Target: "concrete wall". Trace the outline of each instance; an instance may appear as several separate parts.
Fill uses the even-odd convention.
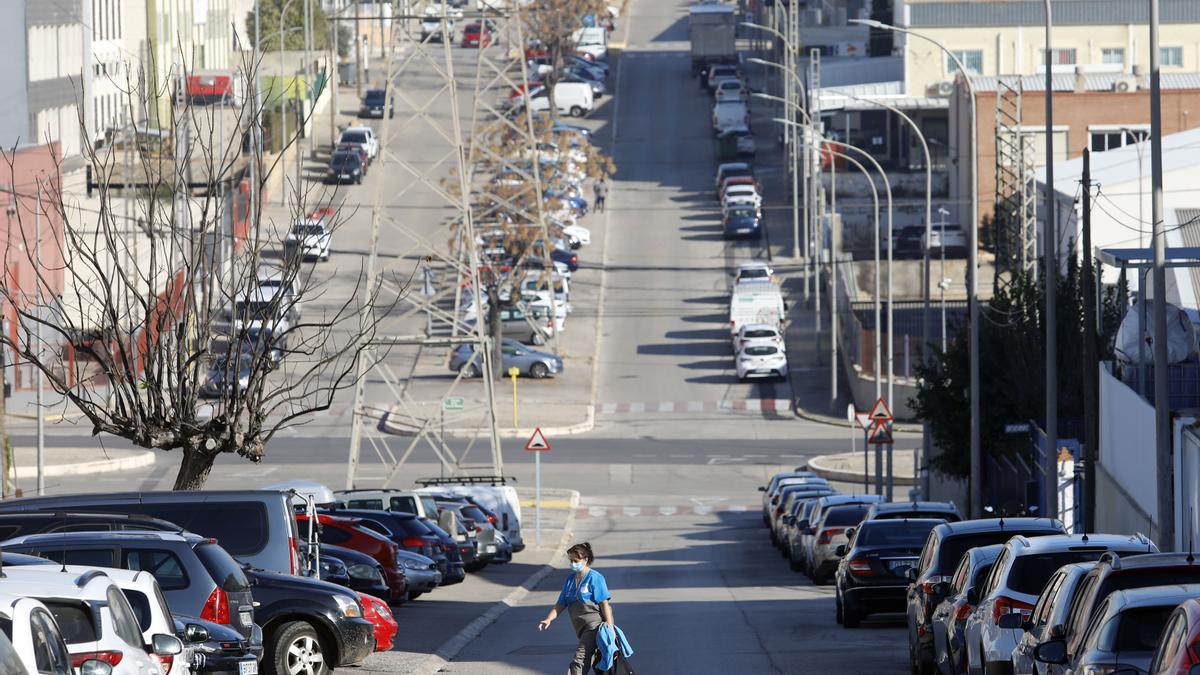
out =
[[[1100,366],[1100,439],[1098,473],[1096,526],[1101,531],[1123,532],[1149,529],[1153,519],[1151,515],[1156,512],[1157,476],[1154,458],[1154,408],[1135,392],[1111,374],[1106,366]]]

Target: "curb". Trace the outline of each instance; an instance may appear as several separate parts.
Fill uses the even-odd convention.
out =
[[[543,433],[548,436],[564,436],[585,433],[592,430],[595,425],[595,406],[591,405],[586,408],[586,413],[583,421],[569,425],[540,427]],[[393,410],[389,410],[383,417],[381,424],[382,429],[387,433],[398,436],[407,436],[411,437],[416,435],[415,427],[404,426],[388,423]],[[500,438],[517,439],[526,439],[533,433],[533,428],[526,429],[507,427],[499,427],[496,432]],[[475,429],[459,429],[449,428],[440,433],[443,437],[454,438],[473,438],[476,434]]]
[[[89,461],[70,464],[46,465],[42,474],[46,477],[59,477],[129,470],[154,465],[157,457],[153,451],[142,451],[130,456],[117,459],[106,459]],[[14,477],[18,479],[30,479],[37,477],[37,467],[33,465],[18,465],[14,471]]]
[[[858,484],[862,482],[864,478],[863,473],[830,468],[821,465],[822,461],[830,455],[810,459],[807,463],[809,470],[828,480]],[[900,486],[913,486],[914,482],[911,476],[893,475],[893,485]]]
[[[519,586],[443,644],[429,656],[416,668],[411,672],[421,675],[433,675],[439,672],[490,625],[494,623],[509,609],[520,603],[536,586],[556,569],[555,564],[564,556],[573,532],[575,512],[579,502],[580,492],[570,489],[570,511],[560,540],[550,561],[539,570],[531,575]]]

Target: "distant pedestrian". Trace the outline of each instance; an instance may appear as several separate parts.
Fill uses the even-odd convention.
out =
[[[597,643],[597,631],[605,623],[611,631],[616,632],[610,601],[611,596],[604,577],[590,567],[595,558],[589,542],[573,545],[567,552],[572,573],[566,580],[555,605],[538,625],[538,630],[546,630],[557,616],[566,609],[579,642],[575,655],[568,668],[568,675],[584,675],[592,671],[599,654]]]
[[[608,190],[607,182],[602,178],[598,178],[593,185],[595,211],[599,213],[604,212],[605,202]]]

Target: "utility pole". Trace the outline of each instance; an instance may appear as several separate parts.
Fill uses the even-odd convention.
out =
[[[45,494],[44,458],[45,441],[44,428],[43,391],[44,385],[44,372],[41,368],[37,368],[36,387],[36,406],[37,410],[36,433],[36,494],[40,496]],[[37,193],[35,217],[35,263],[41,271],[42,263],[40,254],[42,233],[41,226],[41,218],[42,204],[41,200],[42,186],[39,177]],[[43,317],[42,304],[42,295],[41,272],[36,273],[36,287],[35,294],[38,316]],[[42,337],[42,321],[38,320],[35,326],[35,339],[39,356],[41,355],[43,346]]]
[[[1057,249],[1057,206],[1054,193],[1053,113],[1052,58],[1052,20],[1050,0],[1045,0],[1045,118],[1047,217],[1043,234],[1044,240],[1044,263],[1046,307],[1045,326],[1046,438],[1042,466],[1044,483],[1043,488],[1043,516],[1051,518],[1058,518],[1058,484],[1057,457],[1058,435],[1057,402],[1058,391],[1057,350],[1057,276],[1059,272]]]
[[[1082,218],[1084,319],[1083,326],[1083,370],[1084,418],[1085,430],[1083,523],[1084,533],[1095,532],[1095,463],[1098,458],[1098,379],[1096,305],[1095,257],[1093,253],[1091,239],[1091,194],[1090,148],[1084,148],[1083,155]]]
[[[340,69],[339,44],[339,25],[337,21],[329,20],[331,49],[330,56],[330,74],[328,80],[328,85],[331,90],[331,108],[329,118],[330,143],[332,148],[337,143],[337,117],[339,110],[339,91]]]
[[[1158,543],[1162,550],[1175,550],[1174,503],[1174,478],[1167,342],[1165,258],[1165,233],[1162,226],[1163,210],[1163,179],[1160,64],[1159,53],[1159,0],[1150,0],[1150,84],[1152,214],[1153,280],[1153,349],[1157,493]]]
[[[363,62],[364,52],[362,41],[362,37],[359,31],[359,21],[361,17],[361,4],[360,0],[353,0],[355,16],[353,36],[355,55],[356,76],[355,80],[357,97],[361,99],[363,91],[363,81],[365,77],[365,71]]]

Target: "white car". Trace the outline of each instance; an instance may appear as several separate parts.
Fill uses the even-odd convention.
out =
[[[741,326],[733,339],[735,353],[740,353],[743,347],[750,345],[757,345],[768,344],[783,348],[783,337],[778,327],[770,324],[760,324],[750,323]]]
[[[765,343],[756,345],[749,345],[739,351],[736,360],[736,369],[738,380],[745,380],[755,378],[776,378],[783,379],[787,377],[788,368],[786,355],[782,347]]]
[[[581,246],[588,246],[591,242],[591,234],[588,228],[578,225],[571,225],[560,229],[567,238],[577,240]]]
[[[147,643],[135,611],[120,586],[110,574],[122,575],[135,574],[128,571],[71,565],[31,565],[5,568],[5,576],[0,579],[0,593],[16,594],[37,599],[47,605],[63,633],[63,637],[72,656],[85,655],[111,664],[113,675],[165,675],[159,661],[147,652]],[[149,645],[157,658],[182,656],[183,644],[171,632],[152,635]],[[166,675],[177,675],[178,671],[169,671]]]
[[[725,190],[722,199],[722,204],[723,208],[728,208],[734,205],[747,205],[757,208],[761,208],[762,204],[762,198],[753,185],[732,185]]]
[[[4,593],[0,595],[0,618],[5,624],[4,633],[22,664],[29,673],[52,673],[56,675],[74,675],[72,659],[57,623],[47,607],[37,599]],[[93,659],[86,669],[90,673],[111,672],[111,665]],[[0,661],[0,672],[15,672],[10,663]]]
[[[280,293],[281,301],[288,308],[295,317],[299,316],[301,304],[301,300],[295,288],[294,279],[286,278],[281,268],[270,266],[260,266],[256,276],[256,281],[258,289],[265,289],[267,293]]]
[[[341,134],[338,141],[338,145],[354,145],[362,147],[365,151],[369,161],[373,160],[377,157],[379,150],[379,145],[378,140],[373,129],[368,126],[359,125],[346,128]]]
[[[764,280],[773,281],[775,280],[773,268],[769,264],[761,262],[741,263],[733,275],[735,284]]]
[[[193,649],[174,637],[174,618],[156,579],[150,571],[105,568],[105,572],[120,588],[133,610],[151,658],[158,662],[165,675],[189,675]],[[171,639],[178,643],[177,652]]]
[[[328,223],[324,217],[310,218],[296,222],[286,236],[284,243],[285,251],[291,254],[297,254],[303,259],[315,258],[322,261],[328,261],[331,254],[331,245],[332,233]]]
[[[718,79],[714,93],[715,97],[717,101],[740,101],[745,100],[746,92],[744,85],[739,79],[733,78]]]

